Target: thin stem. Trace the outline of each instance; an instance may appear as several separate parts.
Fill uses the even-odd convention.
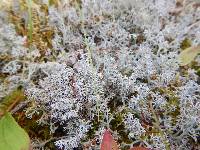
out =
[[[150,99],[149,104],[150,111],[152,112],[152,113],[154,120],[155,118],[155,123],[153,124],[157,129],[159,132],[163,142],[165,145],[166,150],[170,150],[170,145],[167,139],[166,138],[164,133],[160,127],[160,123],[158,118],[153,108],[152,102]]]
[[[80,13],[81,21],[81,27],[83,31],[84,38],[84,42],[86,46],[86,48],[88,52],[88,59],[89,63],[93,66],[92,55],[92,51],[90,47],[87,39],[86,36],[87,35],[84,24],[84,15],[81,8],[79,7],[77,2],[76,1],[76,6]]]
[[[32,0],[25,0],[27,1],[28,9],[28,34],[29,42],[32,42],[32,38],[33,28],[32,15]]]
[[[84,15],[81,8],[79,6],[77,2],[76,3],[76,7],[78,10],[80,14],[81,20],[81,27],[83,31],[84,39],[84,43],[85,43],[88,54],[88,60],[89,64],[92,68],[92,72],[94,76],[97,76],[97,71],[95,67],[94,66],[92,59],[92,51],[89,45],[88,39],[86,37],[87,34],[85,29],[84,22]],[[95,95],[97,95],[96,106],[97,111],[98,123],[100,120],[100,104],[99,106],[100,97],[97,93],[97,90],[96,83],[93,85],[95,85]],[[96,80],[94,81],[96,82]]]
[[[68,136],[63,136],[61,137],[53,137],[37,145],[34,145],[33,148],[40,148],[44,147],[47,143],[54,141],[60,140],[66,138],[70,137]]]

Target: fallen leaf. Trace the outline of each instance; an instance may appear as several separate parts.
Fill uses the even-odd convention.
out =
[[[143,147],[142,147],[136,146],[138,147],[134,147],[128,150],[150,150],[150,149]]]
[[[111,134],[108,130],[105,130],[103,137],[103,140],[102,141],[100,150],[119,150],[118,147],[117,143],[113,138]]]
[[[195,58],[200,52],[200,46],[195,46],[197,47],[191,47],[184,50],[180,53],[179,58],[181,65],[183,66],[188,64],[195,59]]]

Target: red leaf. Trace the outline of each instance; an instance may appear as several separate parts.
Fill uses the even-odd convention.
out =
[[[150,149],[143,147],[142,147],[136,146],[138,147],[134,147],[128,150],[150,150]]]
[[[103,137],[103,140],[102,141],[100,150],[118,150],[118,146],[117,143],[113,138],[111,134],[108,130],[105,130]]]
[[[101,146],[100,150],[112,150],[112,144],[113,138],[111,134],[107,129],[104,133],[103,138],[101,145]]]

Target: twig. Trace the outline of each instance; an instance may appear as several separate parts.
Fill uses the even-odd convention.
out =
[[[70,137],[68,136],[63,136],[61,137],[53,137],[37,145],[34,145],[33,148],[39,148],[43,147],[48,143],[52,141],[56,141],[62,139]]]
[[[11,111],[14,106],[21,100],[21,97],[17,97],[13,103],[6,109],[7,112]]]
[[[17,105],[12,111],[11,109],[11,114],[14,114],[19,111],[19,110],[24,108],[28,105],[29,101],[24,101],[26,102],[22,102]]]

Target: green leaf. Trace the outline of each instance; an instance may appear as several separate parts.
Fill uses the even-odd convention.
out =
[[[186,65],[193,61],[195,58],[200,52],[200,46],[195,46],[197,47],[191,47],[186,49],[180,53],[179,58],[182,66]]]
[[[28,134],[19,126],[10,113],[6,113],[0,120],[0,150],[29,150],[30,148],[30,140]]]

